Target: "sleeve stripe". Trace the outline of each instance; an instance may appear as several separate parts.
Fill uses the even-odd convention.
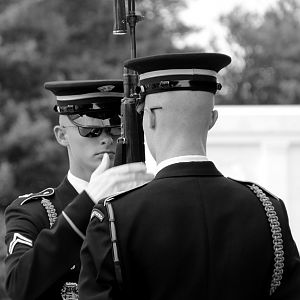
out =
[[[73,222],[67,215],[63,210],[62,213],[62,214],[73,230],[84,240],[85,238],[85,236],[78,228]]]
[[[18,233],[14,233],[13,239],[12,240],[9,245],[8,253],[11,254],[12,254],[15,246],[19,243],[27,245],[31,247],[32,247],[33,244],[31,240]]]

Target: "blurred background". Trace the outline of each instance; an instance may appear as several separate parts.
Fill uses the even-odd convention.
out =
[[[178,0],[136,0],[136,9],[146,18],[137,25],[137,55],[142,56],[170,52],[215,51],[232,55],[233,62],[220,76],[223,88],[216,101],[220,117],[209,137],[208,156],[224,175],[243,180],[252,180],[264,186],[285,201],[288,209],[292,229],[296,242],[300,246],[300,176],[298,170],[300,166],[300,0],[263,0],[247,3],[237,0],[226,1]],[[0,0],[0,240],[0,299],[8,299],[4,291],[4,268],[3,263],[6,253],[4,242],[5,228],[3,214],[6,207],[19,195],[38,191],[58,184],[66,174],[68,167],[65,149],[56,143],[51,129],[58,120],[53,108],[55,102],[51,94],[42,88],[45,81],[60,80],[122,78],[122,62],[130,57],[129,36],[116,36],[112,35],[113,21],[113,1],[107,0],[50,0]],[[150,171],[156,168],[153,160],[147,152],[147,164]]]

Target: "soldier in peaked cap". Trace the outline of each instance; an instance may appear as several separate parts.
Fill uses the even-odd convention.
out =
[[[67,148],[69,160],[69,172],[60,185],[56,188],[48,188],[41,192],[21,196],[6,209],[6,225],[7,229],[6,242],[8,249],[8,255],[6,259],[7,276],[6,285],[8,293],[13,300],[32,299],[78,299],[78,289],[77,285],[80,267],[79,253],[93,206],[100,199],[118,191],[134,187],[153,177],[145,173],[147,168],[142,164],[131,164],[110,168],[114,159],[116,147],[116,141],[120,134],[120,105],[123,94],[123,85],[121,80],[93,80],[83,81],[48,82],[44,86],[56,96],[57,104],[54,109],[59,115],[59,125],[54,127],[54,133],[59,144]]]
[[[217,73],[231,62],[227,55],[208,53],[188,53],[163,55],[134,59],[126,62],[125,66],[138,72],[140,79],[141,102],[137,109],[143,114],[143,126],[149,150],[158,164],[156,177],[148,184],[99,202],[94,208],[81,252],[82,265],[79,282],[79,299],[149,299],[195,300],[202,299],[219,300],[300,299],[300,263],[298,251],[292,237],[285,207],[282,201],[254,183],[237,181],[224,177],[206,155],[207,134],[217,120],[217,112],[214,108],[214,95],[221,87],[217,79]]]

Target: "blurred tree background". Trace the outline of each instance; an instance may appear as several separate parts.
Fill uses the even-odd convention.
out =
[[[226,95],[221,100],[221,104],[300,104],[300,0],[279,0],[276,5],[268,10],[261,16],[254,13],[246,12],[242,8],[237,7],[227,15],[221,17],[221,23],[228,31],[227,40],[232,49],[236,49],[236,57],[240,57],[239,62],[231,64],[230,71],[226,74],[225,85],[228,89]]]
[[[129,36],[116,36],[112,35],[113,19],[113,3],[109,0],[62,0],[0,0],[0,160],[0,212],[18,195],[38,191],[50,186],[56,186],[66,174],[68,167],[65,149],[58,145],[54,139],[52,128],[57,121],[57,117],[52,108],[55,102],[51,94],[42,88],[45,81],[60,80],[122,78],[122,62],[130,57]],[[279,0],[277,4],[268,10],[261,16],[245,11],[238,7],[228,14],[221,17],[220,22],[227,30],[227,41],[232,47],[236,59],[222,78],[224,90],[218,98],[218,104],[300,104],[300,0]],[[170,52],[178,52],[205,51],[205,49],[188,47],[177,50],[175,40],[182,39],[197,29],[189,27],[178,18],[178,14],[186,5],[186,0],[136,0],[137,9],[146,18],[137,25],[137,47],[139,56]],[[4,270],[2,262],[6,252],[3,242],[4,229],[3,214],[0,213],[0,299],[6,299],[3,289]],[[211,43],[214,50],[219,50]]]
[[[7,299],[4,290],[4,271],[3,260],[6,254],[4,243],[5,228],[3,218],[3,209],[20,194],[35,192],[50,186],[56,186],[65,175],[68,169],[68,162],[65,149],[57,144],[52,133],[52,127],[57,121],[57,116],[52,109],[55,102],[50,92],[44,90],[43,85],[45,81],[93,79],[122,78],[122,61],[130,58],[129,36],[116,36],[112,35],[113,23],[113,2],[109,0],[50,0],[0,0],[0,134],[1,138],[0,151],[0,206],[2,210],[0,214],[0,299]],[[185,7],[185,1],[179,0],[144,0],[136,2],[137,8],[146,19],[137,24],[137,47],[139,56],[176,51],[173,41],[175,35],[179,38],[192,30],[177,19],[178,12]],[[184,49],[191,52],[196,49]]]
[[[57,121],[57,116],[52,109],[55,103],[52,94],[42,88],[45,81],[66,80],[122,78],[122,62],[130,57],[129,35],[118,36],[112,35],[113,23],[113,2],[106,0],[89,0],[84,3],[80,0],[50,0],[19,0],[9,1],[1,0],[0,5],[0,97],[0,133],[1,137],[0,158],[0,205],[5,206],[18,195],[27,193],[58,184],[66,172],[68,166],[64,148],[58,146],[53,137],[52,128]],[[154,1],[139,1],[137,8],[145,17],[145,21],[137,23],[137,47],[139,56],[163,52],[171,52],[175,51],[171,36],[185,34],[191,30],[176,19],[177,12],[186,4],[182,0]]]

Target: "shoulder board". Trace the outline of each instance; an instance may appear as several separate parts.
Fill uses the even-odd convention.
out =
[[[19,204],[21,205],[25,204],[28,200],[33,200],[37,199],[46,198],[50,196],[54,195],[55,192],[53,188],[47,188],[40,192],[36,193],[24,194],[26,195],[19,196],[19,200],[20,199],[23,201]]]
[[[255,183],[247,181],[243,181],[235,179],[228,177],[227,178],[243,185],[249,187],[253,185],[257,186],[258,187],[266,193],[268,194],[279,201],[280,201],[280,199],[272,193],[263,187]]]
[[[101,201],[102,202],[103,202],[105,206],[106,202],[111,202],[111,201],[119,199],[120,197],[126,195],[126,194],[139,189],[147,185],[150,182],[146,182],[148,183],[145,183],[134,188],[124,191],[119,192],[110,196],[106,198]]]

